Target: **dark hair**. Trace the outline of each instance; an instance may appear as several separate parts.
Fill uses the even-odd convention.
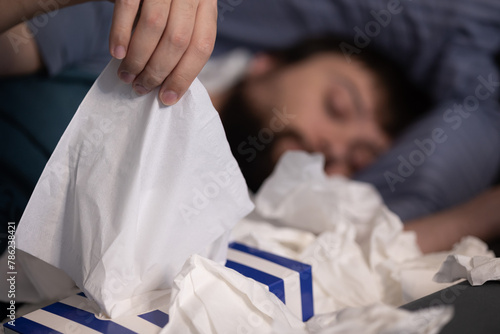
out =
[[[374,73],[387,95],[387,100],[384,106],[384,110],[378,111],[378,115],[382,129],[392,138],[397,137],[405,128],[430,107],[431,101],[428,95],[410,81],[401,67],[389,57],[370,47],[365,47],[359,54],[354,53],[348,56],[353,60],[359,61]],[[245,80],[234,87],[228,100],[220,111],[222,120],[232,152],[239,164],[239,165],[251,191],[256,192],[263,182],[273,170],[273,163],[271,158],[272,142],[259,151],[255,150],[249,157],[242,148],[249,138],[256,137],[263,126],[253,110],[252,102],[244,94]],[[319,53],[331,52],[343,54],[342,46],[347,40],[337,37],[328,36],[305,40],[287,49],[271,50],[267,53],[274,58],[280,66],[286,66],[299,62]]]
[[[261,119],[257,117],[253,111],[252,105],[245,96],[244,91],[244,83],[241,82],[233,88],[231,95],[228,100],[220,111],[221,118],[226,135],[228,141],[233,155],[236,159],[249,188],[253,192],[257,192],[262,183],[271,173],[274,167],[271,157],[271,153],[274,140],[266,145],[263,145],[262,151],[255,148],[247,155],[247,150],[245,147],[251,137],[257,137],[259,132],[263,127]]]

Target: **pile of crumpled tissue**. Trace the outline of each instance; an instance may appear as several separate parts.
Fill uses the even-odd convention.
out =
[[[373,186],[339,177],[328,177],[323,170],[323,156],[290,151],[280,161],[274,172],[255,197],[255,211],[237,224],[232,233],[232,239],[251,246],[312,265],[315,316],[304,325],[295,320],[273,295],[259,289],[249,280],[237,276],[221,266],[211,265],[201,258],[193,258],[177,279],[177,290],[174,294],[170,314],[180,313],[165,330],[173,333],[196,322],[191,332],[206,331],[216,333],[230,332],[236,328],[240,333],[289,332],[368,333],[437,333],[452,318],[452,307],[436,307],[415,312],[400,311],[396,307],[451,285],[436,283],[431,279],[447,256],[481,256],[492,260],[493,255],[482,241],[472,237],[465,238],[450,251],[425,255],[420,252],[413,232],[404,231],[400,219],[386,208]],[[218,296],[231,303],[218,303]],[[211,277],[211,282],[206,281],[204,277]]]

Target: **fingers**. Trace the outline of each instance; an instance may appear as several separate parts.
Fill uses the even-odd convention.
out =
[[[136,92],[142,95],[161,85],[160,98],[164,104],[170,105],[176,103],[185,92],[201,70],[212,52],[216,34],[217,10],[217,0],[144,0],[142,4],[141,13],[133,35],[132,30],[136,14],[141,0],[116,0],[110,43],[111,54],[116,58],[123,60],[118,70],[118,74],[125,83],[132,83]]]
[[[110,34],[110,52],[112,56],[118,59],[123,59],[126,55],[129,44],[135,18],[139,8],[140,0],[116,0],[115,3]]]
[[[196,20],[191,40],[186,50],[177,64],[172,71],[167,77],[160,90],[159,96],[162,102],[167,105],[175,104],[186,91],[199,73],[211,55],[215,41],[216,35],[217,9],[217,5],[216,1],[205,1],[201,0],[196,15]]]
[[[134,87],[138,93],[146,93],[162,84],[165,79],[179,62],[189,46],[192,38],[196,18],[197,14],[198,0],[174,0],[171,4],[170,11],[171,15],[168,18],[168,23],[161,39],[154,52],[149,59],[143,70],[134,82]]]

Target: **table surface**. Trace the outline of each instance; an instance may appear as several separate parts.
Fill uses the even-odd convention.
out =
[[[481,286],[472,286],[466,281],[460,283],[434,293],[400,307],[409,310],[416,310],[428,307],[442,305],[450,305],[454,306],[454,316],[450,322],[442,329],[441,334],[460,334],[464,333],[485,334],[500,334],[500,281],[488,282]]]

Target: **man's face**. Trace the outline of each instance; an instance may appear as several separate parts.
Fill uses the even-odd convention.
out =
[[[260,75],[255,75],[249,80],[246,95],[259,111],[257,116],[264,120],[264,126],[272,121],[272,108],[284,108],[289,116],[286,127],[274,134],[276,139],[272,151],[272,157],[274,164],[286,150],[302,150],[323,153],[326,159],[325,171],[330,175],[337,174],[349,176],[370,164],[389,147],[390,139],[382,130],[380,124],[380,110],[385,104],[386,93],[383,88],[378,86],[375,75],[361,63],[353,61],[348,64],[343,56],[332,53],[322,53],[291,65],[276,68]]]

